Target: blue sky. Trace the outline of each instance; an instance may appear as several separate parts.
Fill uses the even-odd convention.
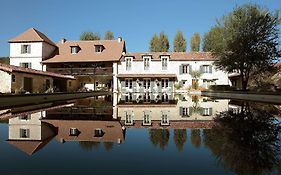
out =
[[[216,19],[233,10],[235,6],[244,4],[250,2],[264,6],[271,10],[281,9],[281,0],[253,0],[249,1],[245,0],[172,0],[168,1],[164,0],[81,0],[77,1],[71,0],[66,1],[60,0],[1,0],[0,13],[1,18],[0,37],[0,56],[9,56],[9,45],[7,41],[29,28],[33,27],[44,33],[54,42],[58,42],[61,38],[65,38],[69,40],[78,40],[82,31],[88,31],[99,32],[102,37],[105,31],[109,30],[113,31],[115,37],[122,36],[126,42],[128,52],[144,51],[148,51],[150,39],[154,33],[159,33],[163,31],[168,35],[170,42],[170,49],[172,49],[172,44],[174,36],[177,30],[181,30],[187,39],[188,45],[188,51],[190,48],[189,44],[191,36],[196,32],[199,32],[201,36],[210,29],[211,26],[215,24]]]

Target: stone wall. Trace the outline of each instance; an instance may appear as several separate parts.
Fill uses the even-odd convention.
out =
[[[8,73],[0,70],[0,93],[10,93],[11,91],[11,74]]]
[[[24,77],[31,78],[32,78],[32,93],[37,93],[46,91],[46,80],[49,80],[50,82],[50,87],[53,87],[53,78],[51,77],[40,75],[29,74],[27,73],[16,72],[12,73],[15,75],[15,82],[12,82],[11,92],[17,92],[23,90],[24,82]]]

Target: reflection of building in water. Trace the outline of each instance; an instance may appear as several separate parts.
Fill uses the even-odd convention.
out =
[[[57,138],[60,142],[64,143],[66,141],[83,141],[104,142],[109,142],[122,143],[124,140],[124,136],[125,132],[123,131],[122,126],[119,121],[105,121],[83,120],[70,120],[50,119],[44,119],[44,121],[49,123],[58,128],[58,133]]]
[[[26,153],[30,155],[31,155],[42,148],[56,135],[56,131],[54,127],[51,125],[40,120],[45,114],[45,112],[36,112],[38,113],[20,115],[16,117],[9,119],[9,134],[7,142],[12,145],[16,147]]]
[[[75,119],[84,120],[84,119],[89,120],[89,119],[94,120],[111,120],[112,118],[112,104],[111,99],[110,97],[100,98],[96,99],[94,96],[93,98],[79,99],[71,106],[56,109],[47,111],[48,120],[49,119],[64,119],[71,120]]]
[[[137,101],[137,98],[133,98],[134,100],[125,101],[127,94],[119,96],[119,104],[115,107],[113,116],[114,115],[121,119],[122,123],[128,127],[153,127],[151,128],[164,127],[175,128],[202,127],[204,125],[208,126],[212,121],[215,114],[224,111],[228,110],[228,104],[229,100],[215,100],[205,97],[194,96],[184,95],[162,94],[156,94],[159,98],[155,99],[155,94],[150,94],[150,101],[141,100]],[[132,96],[144,96],[147,94],[132,94]]]
[[[125,132],[123,131],[122,126],[118,120],[112,118],[112,105],[111,98],[107,99],[107,97],[104,99],[100,99],[90,98],[77,100],[73,106],[47,111],[47,116],[43,121],[49,123],[58,128],[58,133],[57,137],[60,142],[71,141],[82,141],[105,142],[113,142],[120,143],[124,141],[124,136]]]

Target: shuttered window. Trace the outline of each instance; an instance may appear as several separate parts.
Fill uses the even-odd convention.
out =
[[[24,54],[30,54],[31,52],[31,45],[21,45],[21,53]]]

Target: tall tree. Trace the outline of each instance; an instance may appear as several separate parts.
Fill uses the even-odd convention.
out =
[[[159,50],[159,36],[158,38],[157,34],[154,34],[150,41],[150,49],[149,47],[150,52],[158,52]]]
[[[88,32],[82,32],[80,36],[80,40],[100,40],[100,36],[99,33],[95,33],[87,31]]]
[[[203,51],[206,52],[211,51],[216,52],[214,51],[218,50],[224,46],[221,45],[225,43],[223,41],[222,28],[218,26],[214,26],[216,27],[212,27],[208,32],[204,34],[203,41]]]
[[[222,18],[221,24],[217,24],[222,28],[223,41],[222,48],[215,52],[215,54],[218,59],[215,63],[218,67],[227,71],[240,70],[240,78],[242,82],[242,89],[247,90],[248,81],[251,73],[256,72],[260,72],[265,70],[272,66],[274,60],[281,56],[281,52],[278,47],[279,33],[278,25],[279,25],[281,20],[278,12],[272,13],[266,9],[256,5],[249,4],[235,8],[233,12]]]
[[[174,39],[174,52],[185,52],[186,50],[186,40],[183,35],[181,31],[177,31],[177,32]]]
[[[174,129],[174,142],[178,151],[182,151],[184,147],[185,143],[187,140],[187,136],[186,129]]]
[[[163,32],[161,32],[159,36],[159,52],[168,52],[169,48],[169,43],[168,36]]]
[[[196,32],[192,37],[190,42],[191,50],[192,51],[198,52],[200,49],[200,34]]]
[[[114,37],[113,32],[109,31],[106,31],[104,38],[106,40],[114,40]]]

